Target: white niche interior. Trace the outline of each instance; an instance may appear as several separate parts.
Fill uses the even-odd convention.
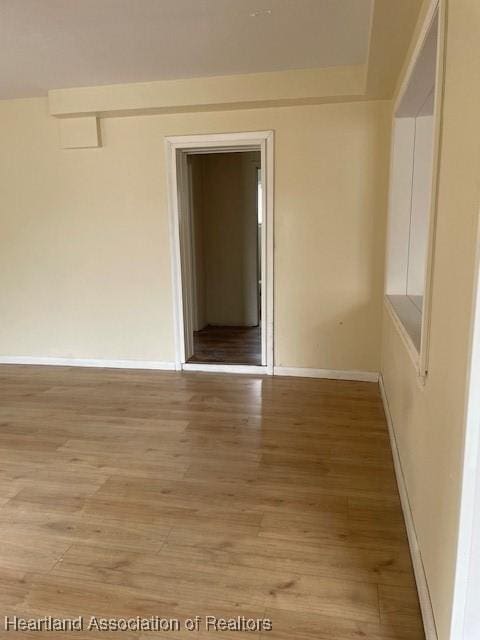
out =
[[[422,333],[422,316],[427,274],[428,248],[430,233],[430,214],[433,190],[434,136],[436,109],[435,103],[437,66],[438,14],[435,14],[395,109],[393,128],[390,187],[386,287],[386,295],[394,312],[410,339],[416,351],[420,352]]]

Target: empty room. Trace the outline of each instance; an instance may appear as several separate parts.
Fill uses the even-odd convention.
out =
[[[0,0],[0,490],[0,638],[160,638],[317,640],[479,640],[480,634],[480,2],[471,0]]]

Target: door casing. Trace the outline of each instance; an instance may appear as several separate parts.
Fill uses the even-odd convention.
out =
[[[274,259],[273,255],[274,247],[273,222],[274,214],[273,191],[274,167],[273,131],[248,132],[166,137],[165,141],[170,221],[170,236],[172,267],[173,311],[175,342],[175,366],[177,370],[221,371],[239,373],[256,373],[273,374],[274,358]],[[261,158],[261,177],[263,196],[263,223],[261,233],[261,277],[262,281],[261,322],[262,364],[258,366],[242,365],[191,364],[187,362],[193,353],[194,302],[195,298],[192,257],[193,227],[189,170],[187,160],[187,155],[259,150]]]

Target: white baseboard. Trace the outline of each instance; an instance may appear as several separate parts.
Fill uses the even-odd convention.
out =
[[[175,362],[148,361],[128,360],[107,360],[91,359],[44,357],[18,356],[0,356],[0,364],[46,365],[53,366],[80,367],[115,368],[130,369],[170,370],[175,370]]]
[[[357,371],[318,369],[294,367],[280,367],[274,366],[274,375],[281,376],[309,377],[314,378],[353,381],[378,382],[379,378],[378,372]]]
[[[407,532],[410,550],[424,626],[426,640],[438,640],[432,605],[431,601],[424,567],[416,533],[411,508],[397,444],[392,418],[389,407],[383,380],[381,373],[379,379],[379,384],[388,427],[397,483]]]
[[[223,373],[263,375],[268,375],[269,373],[267,366],[243,365],[237,365],[206,363],[186,363],[181,366],[184,371],[197,372]]]
[[[84,367],[159,370],[167,370],[171,371],[178,370],[217,373],[226,373],[260,375],[272,375],[272,368],[267,366],[196,363],[186,363],[177,367],[176,362],[125,360],[112,360],[90,359],[47,357],[17,356],[0,356],[0,364],[46,365],[51,366]],[[378,382],[378,373],[372,372],[333,370],[292,367],[273,367],[273,375],[284,376],[305,377],[341,380]]]

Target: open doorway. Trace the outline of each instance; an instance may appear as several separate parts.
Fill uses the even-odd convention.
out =
[[[177,368],[255,372],[258,368],[267,373],[273,372],[273,279],[272,188],[273,166],[272,133],[261,133],[167,138],[169,169],[175,301],[176,349]]]
[[[262,365],[261,340],[261,232],[262,206],[258,176],[261,166],[260,150],[248,151],[242,151],[187,154],[189,178],[192,236],[193,338],[193,353],[188,363],[202,363]]]

